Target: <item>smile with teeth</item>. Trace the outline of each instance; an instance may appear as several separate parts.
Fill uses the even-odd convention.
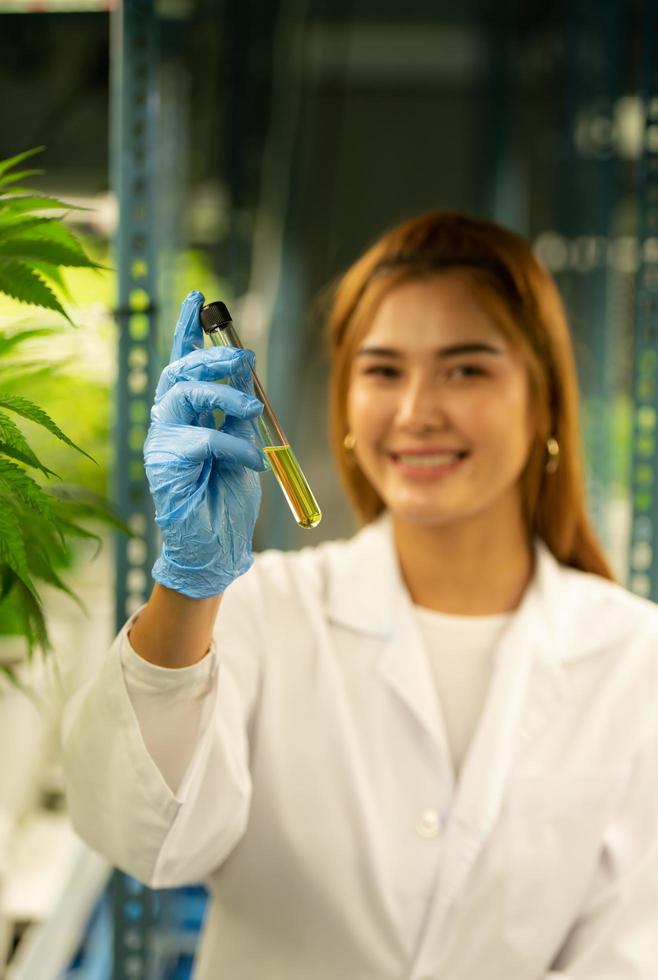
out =
[[[439,452],[430,454],[426,453],[421,454],[405,453],[390,453],[394,461],[407,466],[422,468],[429,468],[449,465],[463,458],[466,454],[463,452]]]

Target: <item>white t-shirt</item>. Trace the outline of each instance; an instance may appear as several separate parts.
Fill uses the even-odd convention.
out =
[[[126,687],[147,749],[170,789],[175,793],[180,790],[182,780],[195,749],[209,721],[209,710],[214,701],[211,696],[216,679],[216,656],[207,655],[199,662],[188,667],[177,669],[164,668],[153,664],[140,657],[127,640],[121,651],[121,660]]]
[[[495,648],[502,633],[511,620],[512,613],[478,616],[468,616],[447,614],[416,606],[415,613],[425,644],[436,687],[437,696],[442,714],[455,772],[459,773],[484,703],[492,673]]]

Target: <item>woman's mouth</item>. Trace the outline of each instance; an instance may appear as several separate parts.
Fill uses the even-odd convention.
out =
[[[442,450],[415,452],[389,452],[388,456],[396,468],[401,474],[409,476],[432,477],[454,471],[468,455],[468,451],[456,450]]]

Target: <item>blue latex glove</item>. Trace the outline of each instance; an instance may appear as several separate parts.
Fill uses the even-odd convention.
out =
[[[253,420],[263,409],[262,403],[254,397],[248,363],[253,363],[253,352],[227,347],[203,348],[203,332],[198,315],[205,298],[195,290],[184,299],[175,331],[170,364],[161,373],[151,413],[151,422],[144,447],[145,468],[163,541],[162,553],[153,566],[152,575],[157,582],[195,599],[221,594],[232,581],[248,570],[253,562],[252,547],[253,530],[259,509],[261,493],[258,472],[267,468],[264,457],[255,444]],[[211,414],[217,408],[225,413],[224,423],[218,431]],[[233,378],[242,391],[230,385],[211,383],[221,378]]]

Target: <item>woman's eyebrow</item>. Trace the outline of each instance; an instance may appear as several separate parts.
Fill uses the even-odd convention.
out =
[[[501,355],[505,352],[500,348],[484,342],[470,342],[450,345],[437,349],[436,356],[441,358],[480,353],[495,355]],[[403,356],[403,352],[393,348],[383,347],[362,347],[356,352],[356,356],[370,356],[396,358]]]

